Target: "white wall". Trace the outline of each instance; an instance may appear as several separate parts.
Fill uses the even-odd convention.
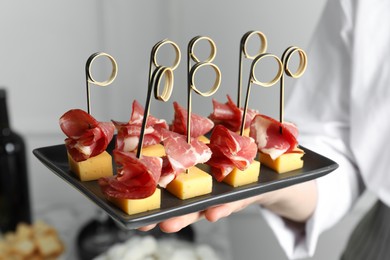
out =
[[[119,73],[115,82],[107,88],[92,87],[92,102],[94,115],[100,119],[128,119],[131,100],[137,99],[144,103],[146,92],[148,67],[150,50],[157,41],[168,38],[178,43],[181,48],[183,56],[180,68],[175,72],[176,82],[172,99],[185,104],[185,54],[188,42],[193,36],[204,35],[212,37],[217,44],[218,52],[215,62],[221,69],[223,74],[222,85],[215,97],[223,99],[228,92],[235,97],[238,71],[238,47],[241,36],[248,30],[259,30],[267,34],[269,45],[268,51],[280,55],[284,49],[293,44],[305,48],[316,23],[324,1],[273,1],[247,0],[237,1],[207,0],[189,1],[182,0],[116,1],[89,0],[83,1],[52,1],[48,0],[26,1],[10,1],[0,0],[0,20],[1,42],[0,55],[0,85],[10,88],[10,103],[14,128],[25,133],[59,133],[57,120],[61,114],[70,108],[78,107],[85,108],[85,83],[84,64],[89,55],[97,51],[106,51],[115,57],[119,66]],[[262,96],[259,89],[253,94],[254,106],[271,113],[276,109],[265,102],[268,98]],[[170,105],[153,102],[156,106],[164,107],[162,111],[155,109],[151,112],[169,118],[172,113]],[[202,106],[193,110],[199,113],[208,115],[212,102],[198,98]]]
[[[0,0],[0,85],[8,88],[10,114],[12,124],[17,131],[25,136],[29,150],[30,178],[33,208],[37,216],[41,216],[46,208],[77,206],[87,218],[94,213],[94,206],[86,199],[52,174],[33,157],[30,151],[34,148],[61,143],[64,138],[58,126],[58,119],[67,110],[73,108],[86,108],[84,65],[89,55],[97,51],[105,51],[114,56],[119,64],[119,73],[115,82],[107,88],[92,87],[92,113],[100,120],[128,120],[133,98],[145,103],[150,50],[157,41],[168,38],[178,43],[182,51],[183,57],[181,65],[175,73],[175,88],[171,99],[166,105],[153,100],[151,113],[170,121],[173,113],[171,104],[174,99],[185,105],[185,71],[187,42],[193,37],[199,35],[211,36],[217,44],[218,52],[215,62],[222,71],[222,86],[214,97],[223,101],[227,93],[236,96],[239,42],[242,35],[248,30],[260,30],[268,36],[269,52],[279,55],[291,44],[306,48],[326,0],[314,1],[310,0],[292,1],[241,0],[237,1],[213,0],[147,0],[143,1],[63,0],[8,1]],[[258,215],[249,210],[229,218],[235,259],[281,259],[283,254],[269,229]],[[260,109],[263,113],[275,115],[277,111],[276,95],[274,91],[267,91],[257,88],[252,91],[251,106]],[[336,247],[331,231],[328,239],[320,244],[319,255],[314,259],[324,259],[330,249],[338,254],[342,247]],[[211,100],[194,96],[194,112],[207,116],[211,109]],[[264,240],[253,249],[243,242],[245,232],[249,240]],[[334,232],[343,232],[347,235],[350,226],[341,225]],[[250,233],[254,224],[261,232]]]

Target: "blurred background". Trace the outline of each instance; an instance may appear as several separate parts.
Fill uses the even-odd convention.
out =
[[[118,75],[113,84],[107,87],[91,87],[92,115],[100,121],[113,119],[127,122],[130,116],[132,100],[136,99],[144,105],[146,96],[150,50],[155,43],[166,38],[176,42],[180,47],[183,55],[181,65],[175,72],[175,84],[172,98],[166,103],[152,101],[151,113],[170,122],[173,114],[172,100],[185,105],[186,85],[186,51],[188,42],[193,36],[202,35],[209,36],[215,41],[218,51],[214,62],[222,70],[222,82],[220,90],[212,97],[224,102],[228,93],[235,99],[238,70],[239,40],[244,33],[250,30],[261,30],[268,38],[268,51],[279,56],[291,44],[307,49],[326,0],[271,1],[257,0],[226,1],[222,0],[152,0],[146,1],[60,0],[10,1],[0,0],[0,86],[7,88],[9,113],[12,128],[24,137],[27,145],[28,165],[31,204],[34,218],[45,218],[59,229],[67,244],[69,259],[73,259],[74,240],[79,228],[97,213],[93,203],[61,180],[44,167],[31,153],[34,148],[63,143],[64,137],[59,127],[58,119],[66,111],[73,108],[86,109],[85,78],[84,66],[87,59],[94,52],[103,51],[112,55],[118,63]],[[210,242],[227,259],[286,259],[270,229],[255,208],[250,208],[212,225],[204,222],[195,224],[197,239]],[[371,202],[369,194],[351,214],[320,238],[318,249],[313,259],[337,259],[356,220]],[[252,91],[250,106],[272,116],[278,115],[278,105],[276,91],[257,88]],[[193,112],[207,116],[212,108],[211,99],[195,96],[193,100]]]

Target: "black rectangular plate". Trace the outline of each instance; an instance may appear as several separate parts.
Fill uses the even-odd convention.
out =
[[[194,212],[203,210],[211,206],[243,199],[270,191],[279,189],[323,176],[333,171],[338,167],[337,163],[308,149],[301,147],[305,152],[304,159],[304,168],[281,174],[275,172],[265,166],[261,165],[260,174],[258,181],[254,183],[234,188],[224,183],[220,183],[214,180],[212,193],[194,198],[183,200],[177,198],[166,191],[162,189],[162,196],[161,207],[158,209],[132,215],[128,215],[114,205],[107,201],[101,191],[97,181],[80,182],[70,171],[67,158],[66,148],[64,144],[39,148],[33,150],[34,155],[47,167],[54,173],[87,197],[91,200],[124,228],[127,229],[133,229],[150,224],[160,222],[169,218]],[[199,168],[209,172],[208,166],[199,164]],[[107,151],[112,154],[113,145],[111,143]]]

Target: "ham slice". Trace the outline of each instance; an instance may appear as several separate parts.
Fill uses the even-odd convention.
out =
[[[117,150],[113,150],[113,154],[117,167],[117,174],[113,176],[100,178],[98,181],[102,191],[106,196],[124,199],[140,199],[148,197],[154,193],[157,186],[158,179],[160,178],[162,166],[162,159],[157,157],[142,156],[139,160],[134,153],[130,153]]]
[[[278,121],[270,117],[263,115],[260,114],[256,115],[251,124],[250,132],[250,136],[255,139],[258,147],[258,150],[269,155],[274,160],[284,153],[294,152],[293,151],[298,145],[297,137],[298,135],[298,129],[294,124],[286,122],[282,124]],[[282,129],[282,132],[279,130]]]
[[[116,140],[116,149],[129,152],[134,151],[138,148],[139,138],[141,131],[142,123],[144,114],[144,110],[142,106],[134,99],[132,106],[132,113],[129,122],[125,123],[126,122],[113,121],[118,133]],[[165,120],[156,118],[150,115],[149,115],[145,129],[144,135],[143,146],[144,147],[160,143],[162,139],[161,138],[161,128],[168,129],[168,125]]]
[[[61,117],[59,121],[60,127],[67,137],[65,140],[65,144],[68,152],[74,160],[78,162],[83,161],[100,154],[105,151],[113,136],[115,128],[112,122],[99,122],[88,113],[80,109],[73,109],[68,111],[63,115]]]
[[[229,95],[227,95],[228,101],[224,104],[217,101],[213,98],[213,113],[209,117],[215,124],[219,124],[223,125],[230,130],[235,132],[240,131],[243,114],[243,108],[238,108]],[[246,128],[250,127],[250,124],[255,115],[258,114],[258,111],[251,109],[247,109],[246,119],[244,127]]]
[[[211,134],[209,146],[212,152],[211,159],[206,163],[212,167],[212,172],[217,181],[222,181],[235,167],[241,170],[247,169],[254,159],[257,153],[257,146],[253,138],[245,136],[242,136],[232,131],[221,125],[217,125]]]
[[[190,131],[191,137],[198,137],[204,135],[210,131],[214,127],[214,123],[209,119],[205,117],[192,113],[191,116],[191,127]],[[174,119],[171,125],[171,131],[178,133],[182,135],[187,135],[187,109],[181,107],[177,102],[173,102],[175,114],[174,115]]]
[[[188,145],[186,136],[170,131],[166,130],[162,130],[163,136],[163,143],[166,151],[166,155],[163,159],[163,167],[161,177],[159,183],[160,186],[165,188],[167,184],[171,182],[175,177],[176,175],[197,164],[206,162],[210,159],[211,155],[211,151],[207,145],[195,138],[192,138],[191,143]]]

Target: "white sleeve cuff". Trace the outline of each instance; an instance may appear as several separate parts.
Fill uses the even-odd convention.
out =
[[[357,176],[356,169],[341,149],[342,146],[330,148],[329,146],[317,146],[310,149],[336,161],[340,165],[337,170],[316,180],[318,193],[318,200],[316,209],[312,217],[306,223],[304,231],[289,224],[289,222],[270,211],[266,209],[261,210],[263,216],[274,232],[278,241],[289,259],[296,259],[313,256],[314,255],[318,239],[321,233],[335,224],[346,214],[362,191],[361,181]],[[317,143],[312,140],[312,144]],[[338,144],[332,143],[337,146]]]
[[[262,209],[261,211],[266,221],[270,226],[274,233],[282,248],[289,259],[297,259],[302,258],[313,255],[313,249],[308,248],[306,241],[306,236],[303,230],[298,229],[292,226],[286,221],[281,217],[266,209]]]

